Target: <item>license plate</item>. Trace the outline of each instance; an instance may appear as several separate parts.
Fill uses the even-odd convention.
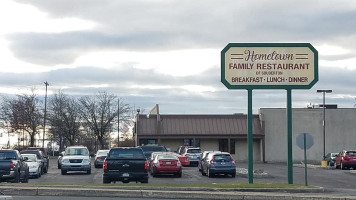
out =
[[[225,165],[225,162],[223,162],[220,164]]]
[[[171,164],[171,162],[166,162],[166,164]]]
[[[129,177],[129,173],[123,173],[123,175],[121,176],[125,177]]]

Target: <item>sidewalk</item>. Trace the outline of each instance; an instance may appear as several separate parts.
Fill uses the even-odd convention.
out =
[[[0,191],[6,195],[19,196],[69,196],[79,196],[102,197],[120,197],[143,198],[147,198],[168,199],[172,198],[185,199],[245,199],[243,200],[252,199],[271,199],[269,200],[290,199],[300,200],[309,199],[334,199],[332,200],[341,199],[346,200],[356,199],[356,197],[348,196],[340,196],[334,197],[329,194],[323,193],[323,188],[293,189],[270,189],[266,188],[258,189],[238,189],[240,188],[233,189],[211,188],[178,188],[156,187],[149,187],[129,186],[125,187],[119,186],[81,186],[75,187],[74,185],[52,186],[32,186],[10,185],[0,185]]]

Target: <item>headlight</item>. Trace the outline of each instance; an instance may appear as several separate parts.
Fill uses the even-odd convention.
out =
[[[69,163],[69,159],[64,159],[63,158],[62,163]]]
[[[83,159],[83,163],[89,163],[90,162],[89,159]]]
[[[33,166],[29,166],[29,169],[33,169],[38,167],[34,165]]]

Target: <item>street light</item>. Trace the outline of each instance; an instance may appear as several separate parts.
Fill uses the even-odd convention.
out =
[[[325,134],[325,125],[326,127],[325,120],[325,93],[332,93],[332,90],[317,90],[317,93],[323,93],[323,160],[325,160],[325,154],[326,156],[325,149],[325,142],[326,140],[325,137],[326,139]]]
[[[44,83],[46,88],[45,97],[45,103],[44,118],[44,125],[43,136],[42,147],[44,147],[45,136],[46,124],[46,111],[47,97],[47,88],[49,85],[47,81],[45,82]]]

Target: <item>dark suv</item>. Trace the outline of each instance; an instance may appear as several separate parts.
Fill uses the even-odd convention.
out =
[[[146,159],[150,161],[152,152],[168,152],[167,148],[164,146],[148,144],[149,145],[143,145],[138,148],[141,148],[146,158]]]

